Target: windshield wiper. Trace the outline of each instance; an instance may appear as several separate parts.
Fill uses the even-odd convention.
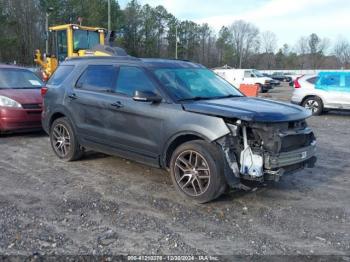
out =
[[[243,97],[240,95],[235,95],[231,94],[229,95],[221,96],[207,97],[203,97],[199,96],[188,98],[179,99],[178,101],[191,101],[208,100],[221,99],[226,98],[239,97]]]
[[[243,97],[241,95],[237,95],[229,94],[231,95],[219,96],[210,98],[213,99],[219,99],[230,98],[239,97]]]
[[[211,99],[211,97],[206,97],[197,96],[189,98],[178,99],[179,102],[184,101],[197,101],[202,100]]]

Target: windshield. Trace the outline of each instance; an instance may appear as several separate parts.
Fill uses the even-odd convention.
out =
[[[200,99],[211,99],[228,97],[239,96],[243,96],[236,88],[218,76],[213,72],[207,69],[200,69],[178,68],[173,69],[156,69],[155,74],[158,79],[172,94],[179,101],[183,100]]]
[[[76,52],[80,50],[83,50],[90,49],[99,44],[99,33],[94,31],[80,30],[74,30],[74,36],[73,34],[74,44],[74,52]]]
[[[7,69],[0,69],[0,89],[32,89],[41,88],[43,85],[42,81],[33,73],[27,70],[17,69],[9,69],[5,68]]]
[[[252,69],[253,73],[257,76],[255,77],[264,77],[264,75],[259,71],[254,69],[253,71]]]

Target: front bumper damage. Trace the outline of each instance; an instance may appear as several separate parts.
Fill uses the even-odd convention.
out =
[[[314,167],[317,159],[315,155],[316,151],[316,140],[311,129],[308,128],[305,121],[299,121],[284,123],[276,123],[272,124],[243,122],[239,120],[233,123],[229,121],[228,125],[232,132],[216,141],[221,147],[226,161],[225,176],[230,186],[235,187],[240,184],[241,179],[246,180],[260,181],[261,182],[268,180],[278,181],[284,174],[293,173],[306,167],[310,168]]]

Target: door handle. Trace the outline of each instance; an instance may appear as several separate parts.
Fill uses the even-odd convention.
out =
[[[76,94],[74,93],[72,93],[67,96],[72,100],[74,100],[78,98]]]
[[[115,107],[116,108],[122,108],[123,106],[123,104],[119,101],[116,102],[111,104],[111,106]]]

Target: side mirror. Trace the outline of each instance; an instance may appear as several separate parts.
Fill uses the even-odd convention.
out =
[[[162,101],[162,97],[152,92],[148,91],[140,91],[136,90],[134,93],[133,98],[134,101],[145,102],[159,103]]]

